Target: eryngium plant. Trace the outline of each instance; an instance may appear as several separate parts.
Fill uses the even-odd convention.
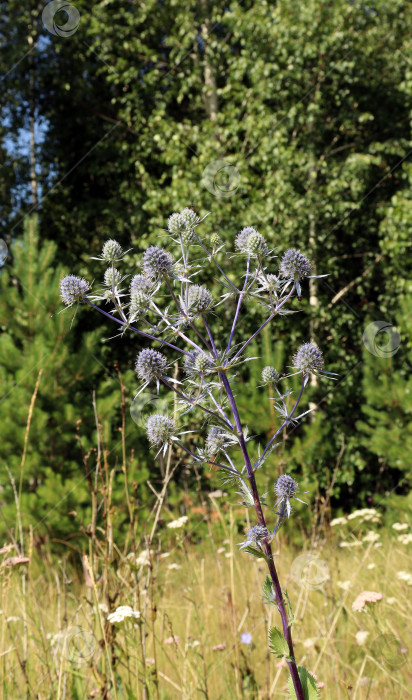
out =
[[[247,354],[249,345],[274,318],[291,312],[288,305],[302,294],[301,284],[311,271],[310,261],[301,251],[294,249],[284,251],[279,264],[263,235],[250,225],[240,231],[234,240],[234,254],[244,260],[243,284],[239,287],[222,268],[218,260],[224,246],[216,232],[211,235],[209,245],[197,231],[201,220],[190,208],[169,216],[167,236],[175,246],[174,254],[161,247],[151,245],[144,253],[137,272],[130,281],[118,270],[126,253],[115,240],[107,240],[98,259],[109,265],[104,274],[103,286],[93,294],[87,280],[71,275],[61,281],[61,297],[66,306],[86,303],[120,326],[121,333],[136,333],[143,341],[154,341],[161,349],[145,347],[138,352],[135,367],[142,390],[149,385],[164,386],[178,396],[178,417],[156,414],[149,416],[146,425],[148,440],[159,453],[174,445],[186,452],[190,463],[211,465],[220,470],[226,482],[236,487],[246,507],[254,508],[257,522],[249,531],[240,546],[248,555],[264,559],[270,572],[262,588],[265,602],[278,608],[282,623],[282,632],[275,627],[269,630],[269,650],[277,656],[286,658],[291,677],[290,696],[299,700],[318,697],[316,683],[307,670],[296,665],[291,628],[293,618],[287,593],[280,586],[271,546],[280,526],[292,513],[292,499],[299,500],[298,483],[289,474],[282,474],[273,485],[273,509],[265,516],[256,483],[255,474],[276,447],[276,438],[309,411],[297,416],[297,409],[311,374],[326,375],[322,351],[310,341],[298,348],[292,359],[293,373],[301,376],[301,389],[290,409],[288,396],[293,393],[283,385],[290,375],[282,375],[273,367],[264,367],[261,382],[270,386],[276,395],[274,407],[280,418],[280,425],[263,449],[255,445],[241,419],[232,387],[235,370],[243,363],[252,359]],[[191,412],[195,418],[203,412],[204,448],[191,449],[182,442],[179,430],[179,415]],[[260,306],[266,320],[246,340],[238,330],[239,313],[245,300]],[[213,319],[220,304],[228,308],[232,303],[234,314],[227,336],[214,332]],[[198,272],[212,266],[216,267],[224,293],[217,297],[216,284],[212,290],[194,281]],[[180,380],[169,378],[171,363],[180,357]],[[108,310],[99,307],[97,301],[109,306]]]

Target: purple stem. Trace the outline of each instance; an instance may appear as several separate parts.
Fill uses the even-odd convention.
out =
[[[252,336],[248,340],[233,357],[231,361],[235,360],[244,350],[249,344],[264,328],[275,316],[278,312],[281,307],[286,303],[291,296],[295,288],[296,284],[294,281],[291,291],[289,293],[281,303],[277,305],[275,310],[268,318]]]
[[[238,318],[242,302],[248,279],[249,273],[250,262],[250,258],[248,256],[247,263],[247,268],[246,272],[245,281],[241,292],[239,296],[238,302],[234,319],[226,351],[227,354],[229,352],[233,338],[234,333]]]
[[[162,339],[152,335],[139,330],[133,326],[129,325],[125,322],[120,319],[118,319],[109,313],[105,311],[96,305],[86,298],[85,299],[86,303],[88,304],[99,312],[118,324],[129,328],[133,331],[146,338],[153,340],[162,344],[170,348],[188,356],[193,357],[193,353],[188,352]]]
[[[266,557],[268,567],[273,584],[275,593],[277,606],[282,620],[283,635],[288,644],[289,652],[289,658],[287,662],[296,694],[297,700],[304,700],[304,695],[298,671],[294,657],[294,651],[291,631],[283,599],[282,591],[274,562],[271,546],[268,537],[263,540]],[[236,425],[239,442],[244,459],[253,496],[255,509],[259,524],[267,530],[262,508],[260,501],[255,478],[244,437],[241,423],[237,407],[230,385],[228,378],[224,372],[220,372],[219,375],[227,393]]]
[[[298,396],[294,406],[287,418],[276,432],[271,438],[261,456],[256,464],[255,471],[264,458],[265,455],[270,448],[272,444],[281,431],[287,426],[295,411],[299,403],[303,393],[305,387],[307,382],[304,380]]]

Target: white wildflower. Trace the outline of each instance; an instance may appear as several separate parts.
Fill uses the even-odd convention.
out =
[[[365,630],[366,631],[362,631],[360,629],[356,634],[355,636],[357,644],[359,645],[363,645],[369,635],[369,632]]]
[[[123,622],[126,618],[139,619],[141,615],[140,611],[135,611],[129,606],[120,606],[112,613],[107,616],[107,620],[112,624],[119,623]]]
[[[397,531],[403,531],[408,529],[408,525],[409,524],[396,522],[391,527]]]

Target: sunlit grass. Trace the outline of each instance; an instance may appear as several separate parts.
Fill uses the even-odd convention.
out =
[[[27,576],[16,566],[1,567],[1,612],[0,619],[2,698],[34,697],[39,698],[144,698],[167,698],[285,698],[288,673],[283,660],[267,654],[267,632],[270,625],[280,625],[277,609],[263,604],[261,592],[266,573],[264,563],[239,551],[237,528],[232,520],[210,523],[201,544],[190,544],[191,520],[185,528],[167,531],[168,545],[153,547],[152,566],[132,566],[134,557],[118,551],[112,561],[91,551],[86,577],[67,569],[61,560],[31,552]],[[322,698],[329,700],[349,698],[357,700],[410,697],[411,675],[408,665],[410,648],[411,584],[397,577],[398,571],[411,572],[411,545],[399,543],[396,532],[365,522],[348,532],[343,525],[329,531],[303,552],[286,542],[287,528],[275,549],[280,580],[287,591],[294,614],[293,631],[297,661],[316,674]],[[106,620],[109,611],[126,604],[141,612],[141,618],[112,625]],[[382,593],[382,601],[366,605],[366,612],[353,612],[351,603],[364,590]],[[338,546],[343,542],[359,543],[349,547]],[[380,539],[367,533],[379,531]]]

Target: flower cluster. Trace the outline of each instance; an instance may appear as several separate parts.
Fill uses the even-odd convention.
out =
[[[212,426],[208,431],[206,441],[206,450],[207,454],[212,455],[216,455],[223,449],[224,449],[227,443],[227,435],[225,431],[220,427]]]
[[[102,259],[109,263],[113,263],[121,259],[123,252],[121,245],[117,241],[113,239],[109,239],[104,245],[102,251]]]
[[[263,384],[268,384],[270,383],[274,384],[278,382],[280,378],[280,376],[276,369],[272,366],[265,366],[262,371],[262,376],[261,374]]]
[[[105,270],[104,276],[104,284],[110,288],[114,287],[119,284],[121,278],[121,274],[116,268],[110,267]]]
[[[213,301],[212,295],[206,287],[202,285],[192,284],[194,285],[190,285],[188,292],[188,313],[203,313],[212,305]]]
[[[265,256],[268,252],[268,247],[263,235],[258,232],[254,227],[246,227],[240,231],[236,238],[235,244],[239,252],[246,254],[252,257],[259,256]]]
[[[140,611],[135,611],[129,606],[120,606],[112,613],[107,616],[107,620],[112,624],[119,623],[123,622],[126,619],[140,619],[141,615]]]
[[[202,352],[198,351],[194,351],[193,355],[185,355],[184,365],[185,371],[188,375],[198,374],[203,375],[209,370],[213,367],[213,360],[206,354]]]
[[[293,357],[294,368],[295,367],[306,376],[309,373],[318,371],[322,369],[324,364],[323,355],[322,351],[313,343],[304,343]]]
[[[297,249],[291,248],[285,252],[281,260],[280,267],[280,275],[284,278],[296,280],[300,280],[308,276],[311,270],[311,264],[308,258]]]
[[[174,263],[174,259],[170,253],[164,249],[156,246],[151,246],[145,250],[143,257],[143,270],[146,275],[150,277],[158,277],[169,273]]]
[[[91,288],[90,284],[85,279],[72,275],[68,275],[61,280],[60,287],[60,295],[63,301],[66,306],[71,306],[77,303],[84,302],[88,292]]]
[[[184,245],[188,245],[196,239],[196,235],[195,228],[198,224],[200,220],[195,211],[188,207],[178,213],[176,212],[171,215],[168,220],[168,229],[170,233],[180,236],[181,240]]]
[[[139,378],[147,382],[149,382],[157,378],[163,374],[168,364],[167,358],[161,352],[149,348],[147,348],[139,352],[136,361],[135,369]]]
[[[163,445],[169,441],[176,429],[175,421],[171,417],[160,414],[153,414],[147,419],[146,428],[146,433],[151,444],[158,447]]]

